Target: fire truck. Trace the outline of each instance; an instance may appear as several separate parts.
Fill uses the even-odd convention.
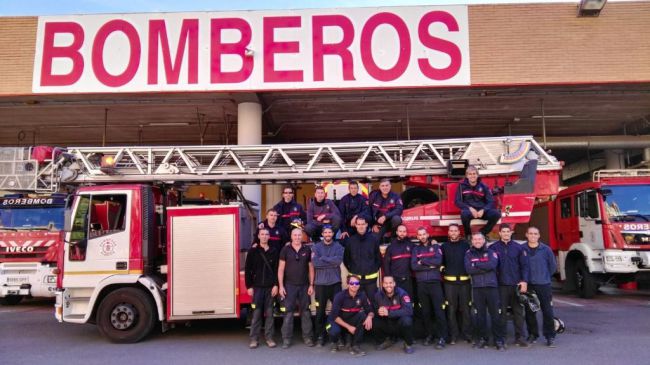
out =
[[[0,174],[3,188],[0,197],[0,303],[4,305],[13,305],[18,303],[25,297],[54,297],[56,286],[56,266],[59,246],[63,239],[63,229],[66,194],[43,194],[13,193],[14,188],[21,190],[32,190],[35,186],[21,179],[20,172],[26,169],[35,170],[44,151],[40,150],[35,155],[30,148],[12,149],[0,148]],[[29,160],[19,165],[14,165],[13,160]],[[32,155],[37,158],[31,160]]]
[[[434,202],[423,201],[404,211],[403,218],[410,224],[423,225],[441,234],[449,223],[459,219],[458,210],[451,204],[459,176],[469,164],[478,166],[484,179],[497,191],[503,222],[526,222],[537,194],[556,193],[561,164],[541,148],[531,136],[445,140],[241,146],[131,147],[69,147],[48,165],[20,173],[40,190],[57,191],[65,186],[74,188],[74,199],[70,199],[65,222],[65,243],[61,246],[58,270],[55,315],[60,322],[96,324],[102,334],[112,341],[122,343],[136,342],[147,336],[158,323],[164,331],[172,323],[204,319],[238,318],[251,299],[246,292],[241,271],[243,261],[242,252],[250,246],[255,218],[245,199],[218,205],[174,205],[168,189],[190,183],[219,184],[223,187],[239,184],[319,183],[336,179],[354,179],[371,182],[383,177],[405,180],[436,188],[440,199]]]
[[[575,291],[582,297],[591,299],[597,292],[599,285],[610,282],[621,283],[633,281],[650,273],[650,170],[602,170],[594,172],[593,181],[572,186],[560,191],[555,199],[538,203],[533,210],[530,223],[539,227],[542,239],[556,252],[559,272],[566,291]]]
[[[0,199],[0,303],[7,305],[13,305],[18,303],[25,297],[54,297],[56,285],[56,276],[55,271],[59,245],[63,239],[63,233],[65,201],[66,196],[57,194],[43,195],[8,194]]]

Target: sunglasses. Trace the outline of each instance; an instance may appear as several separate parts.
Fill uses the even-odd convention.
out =
[[[349,282],[348,285],[355,286],[359,286],[360,284],[360,282],[356,281],[354,282]]]

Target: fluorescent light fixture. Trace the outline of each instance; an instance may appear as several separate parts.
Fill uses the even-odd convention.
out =
[[[191,124],[188,122],[151,122],[153,123],[148,123],[147,126],[188,126]]]
[[[384,121],[381,119],[342,119],[341,122],[346,123],[365,123],[380,122]]]
[[[571,115],[543,115],[545,116],[539,115],[534,115],[530,117],[533,119],[563,119],[572,118],[575,116]]]
[[[607,0],[580,0],[578,7],[578,17],[583,17],[587,16],[592,17],[597,17],[600,13],[606,4]]]

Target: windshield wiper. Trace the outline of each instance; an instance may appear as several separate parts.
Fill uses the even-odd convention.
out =
[[[7,227],[0,227],[0,230],[7,230],[17,232],[18,230],[19,229]]]

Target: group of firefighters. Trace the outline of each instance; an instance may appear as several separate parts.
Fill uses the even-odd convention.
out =
[[[461,234],[460,225],[449,225],[447,242],[440,244],[430,238],[424,226],[417,230],[417,245],[411,241],[406,227],[401,224],[402,203],[398,194],[392,192],[390,180],[381,180],[378,191],[373,191],[367,199],[359,192],[358,182],[349,182],[349,193],[337,204],[326,198],[324,188],[318,186],[306,212],[294,198],[294,189],[288,186],[283,189],[283,200],[267,212],[266,220],[260,224],[256,241],[248,252],[245,268],[246,287],[252,298],[252,317],[249,348],[258,348],[263,327],[266,346],[274,348],[274,303],[278,299],[283,321],[281,332],[283,349],[292,346],[294,312],[298,309],[303,339],[307,346],[323,346],[329,339],[332,352],[342,351],[347,343],[350,353],[357,356],[366,355],[360,346],[364,333],[372,332],[379,351],[388,348],[400,337],[404,342],[404,352],[413,354],[414,334],[424,330],[423,346],[434,345],[439,350],[463,340],[477,348],[486,348],[492,339],[497,350],[506,350],[506,308],[512,308],[516,346],[527,347],[538,340],[539,334],[536,312],[520,303],[521,293],[534,292],[537,296],[543,317],[543,332],[548,347],[554,347],[555,334],[552,304],[551,277],[555,271],[555,258],[549,247],[539,241],[539,229],[530,226],[526,233],[527,242],[522,245],[512,240],[512,228],[504,224],[499,227],[500,240],[487,247],[486,237],[500,217],[489,188],[481,182],[476,168],[469,167],[457,193],[456,201],[469,243]],[[470,221],[476,217],[488,221],[480,232],[470,234]],[[303,243],[303,228],[291,226],[296,219],[306,222],[304,231],[316,244],[308,245]],[[382,254],[380,247],[387,232],[393,234],[390,243]],[[341,263],[347,268],[346,289],[342,289]],[[315,298],[316,318],[312,323],[310,306],[312,294]],[[332,305],[328,317],[325,310],[329,301]],[[377,286],[382,268],[381,289]],[[487,311],[492,320],[488,330]],[[524,321],[529,335],[525,336]]]

